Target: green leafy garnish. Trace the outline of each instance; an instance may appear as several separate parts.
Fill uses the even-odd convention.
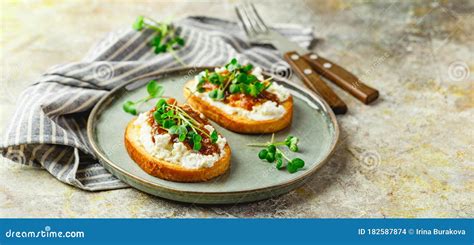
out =
[[[197,151],[200,150],[201,146],[202,137],[199,134],[195,133],[195,135],[194,133],[192,137],[193,145],[193,149]]]
[[[138,30],[136,31],[141,31],[144,27],[144,17],[142,16],[138,16],[134,24],[133,25],[133,29]]]
[[[297,145],[299,141],[300,140],[296,137],[292,136],[288,136],[285,140],[285,142],[284,140],[286,146],[288,146],[288,147],[291,151],[296,152],[298,151],[298,147]]]
[[[136,103],[132,101],[126,101],[123,105],[123,107],[124,111],[133,115],[137,115],[137,112]]]
[[[181,142],[187,141],[193,148],[193,150],[198,151],[202,148],[202,144],[203,136],[209,138],[212,143],[216,143],[218,138],[217,130],[210,133],[202,129],[203,125],[192,117],[182,108],[175,103],[169,103],[163,98],[156,103],[156,107],[153,116],[158,125],[160,125],[163,129],[167,130],[170,135],[177,135],[178,140]]]
[[[300,168],[304,167],[305,162],[301,159],[300,158],[296,158],[292,160],[291,159],[291,163],[290,161],[287,166],[288,172],[292,173],[297,172]]]
[[[169,23],[165,22],[158,22],[148,17],[142,16],[138,16],[132,27],[137,31],[141,31],[145,29],[152,29],[155,33],[151,40],[148,44],[154,49],[154,53],[157,54],[163,53],[170,52],[173,56],[181,65],[186,66],[186,65],[177,55],[174,51],[175,50],[185,45],[185,40],[179,36],[175,27]]]
[[[212,143],[216,143],[218,139],[218,136],[217,131],[214,130],[211,134],[210,137]]]
[[[162,97],[164,90],[162,86],[155,80],[150,80],[146,87],[148,96],[137,101],[126,101],[123,105],[123,110],[128,113],[134,115],[138,115],[138,107],[142,104],[152,99],[159,98],[155,105],[155,108],[153,112],[153,117],[158,126],[166,131],[171,135],[177,135],[177,139],[181,142],[187,141],[193,148],[193,150],[198,151],[202,148],[202,143],[203,137],[208,137],[213,144],[217,143],[219,137],[217,131],[208,132],[202,129],[204,125],[196,120],[187,113],[184,109],[177,105],[176,100],[171,103]]]
[[[186,126],[182,125],[173,125],[175,126],[170,127],[168,131],[171,135],[172,134],[178,135],[178,140],[181,142],[183,142],[186,138],[188,131]]]
[[[196,91],[203,93],[206,90],[202,87],[207,83],[213,84],[215,88],[208,92],[208,96],[212,99],[217,101],[226,99],[224,98],[231,94],[241,93],[250,95],[254,97],[257,97],[271,85],[271,78],[267,79],[263,81],[259,81],[257,77],[251,73],[253,68],[253,64],[241,65],[235,58],[223,67],[227,70],[223,72],[215,72],[203,71],[196,77],[197,81]]]
[[[264,147],[264,149],[260,150],[258,154],[259,158],[266,161],[270,163],[276,162],[276,168],[279,169],[283,168],[284,160],[288,161],[286,162],[286,168],[289,173],[295,173],[300,169],[304,167],[305,163],[302,159],[298,158],[291,159],[285,155],[283,151],[278,148],[278,146],[286,146],[291,150],[289,151],[298,152],[298,147],[297,145],[299,141],[297,137],[289,135],[285,140],[286,141],[276,142],[274,140],[274,134],[273,134],[270,142],[265,143],[247,144],[250,146]]]
[[[158,84],[159,83],[154,80],[151,80],[155,82],[149,82],[147,85],[147,91],[150,96],[154,98],[156,98],[162,95],[164,91],[162,86]]]
[[[141,104],[146,102],[152,99],[161,97],[164,91],[162,86],[158,84],[157,80],[152,80],[147,84],[147,88],[148,96],[144,98],[137,101],[126,101],[123,105],[123,110],[128,113],[133,115],[137,115],[138,113],[138,108]]]

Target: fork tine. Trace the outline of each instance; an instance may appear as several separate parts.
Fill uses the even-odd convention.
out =
[[[269,28],[267,26],[263,20],[258,13],[256,9],[254,4],[253,3],[249,3],[249,8],[254,17],[254,18],[257,23],[262,29],[265,32],[267,32]]]
[[[265,32],[265,31],[259,24],[257,19],[252,12],[251,7],[250,5],[246,3],[247,4],[243,4],[241,9],[243,10],[244,17],[246,17],[250,26],[255,34],[257,34]]]
[[[247,10],[246,5],[241,5],[239,9],[240,11],[241,17],[242,17],[244,21],[243,23],[248,26],[247,27],[252,35],[255,35],[259,33],[261,31],[257,30],[256,24],[253,18],[249,15],[249,11]]]
[[[235,10],[239,19],[242,24],[244,30],[248,37],[253,35],[253,33],[251,33],[251,27],[247,17],[244,17],[244,15],[243,11],[244,11],[241,6],[237,6],[236,5]]]

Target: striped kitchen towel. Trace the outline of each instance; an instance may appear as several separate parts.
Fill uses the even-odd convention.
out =
[[[153,33],[149,31],[138,32],[130,29],[111,33],[88,52],[82,61],[53,67],[35,81],[19,96],[17,108],[6,128],[0,147],[3,156],[21,164],[43,168],[60,181],[82,189],[92,191],[122,188],[127,186],[104,169],[94,156],[88,142],[86,131],[86,123],[90,111],[100,98],[113,88],[134,78],[164,69],[182,66],[169,54],[156,55],[147,44]],[[244,34],[236,23],[205,17],[189,17],[174,23],[181,29],[181,35],[186,41],[186,45],[175,53],[189,66],[214,65],[223,65],[235,56],[242,62],[248,61],[260,66],[264,69],[284,75],[289,68],[276,51],[264,46],[249,46],[245,41]],[[312,29],[296,26],[283,26],[275,29],[307,48],[313,39]]]

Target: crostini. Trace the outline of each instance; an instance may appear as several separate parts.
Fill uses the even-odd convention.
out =
[[[125,145],[129,155],[144,171],[151,175],[167,180],[182,182],[197,182],[206,181],[223,174],[230,168],[231,150],[225,138],[216,131],[203,114],[195,110],[188,104],[178,105],[175,99],[160,99],[157,103],[155,108],[140,114],[129,122],[125,132]]]
[[[269,78],[265,79],[259,66],[254,68],[251,64],[243,65],[239,64],[235,58],[223,67],[217,68],[212,72],[206,70],[198,74],[194,79],[187,82],[184,87],[184,94],[189,104],[223,127],[235,132],[252,134],[263,133],[272,133],[283,129],[291,124],[293,111],[293,99],[289,91],[282,86],[274,82]]]

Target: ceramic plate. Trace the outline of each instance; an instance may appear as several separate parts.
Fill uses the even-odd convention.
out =
[[[226,137],[232,150],[231,167],[226,174],[208,182],[194,183],[180,183],[163,180],[147,174],[129,157],[123,144],[125,126],[133,117],[122,111],[122,104],[127,100],[138,100],[146,95],[145,84],[152,79],[158,80],[165,87],[165,95],[174,97],[180,102],[184,102],[182,90],[184,83],[205,68],[176,69],[158,72],[152,76],[139,78],[113,90],[98,103],[91,113],[88,123],[88,134],[90,143],[101,163],[113,174],[130,185],[142,191],[165,198],[184,202],[214,204],[249,202],[268,198],[286,193],[302,185],[326,162],[333,152],[339,136],[339,129],[334,115],[325,102],[317,96],[283,78],[275,78],[276,81],[290,90],[294,98],[294,115],[292,125],[288,128],[275,134],[275,139],[282,140],[289,134],[294,135],[300,138],[300,153],[289,153],[290,157],[301,157],[306,163],[305,168],[292,175],[285,170],[277,170],[274,164],[262,161],[257,157],[259,148],[245,146],[249,142],[265,142],[271,139],[271,134],[259,135],[244,135],[231,132],[213,123],[215,128]]]

